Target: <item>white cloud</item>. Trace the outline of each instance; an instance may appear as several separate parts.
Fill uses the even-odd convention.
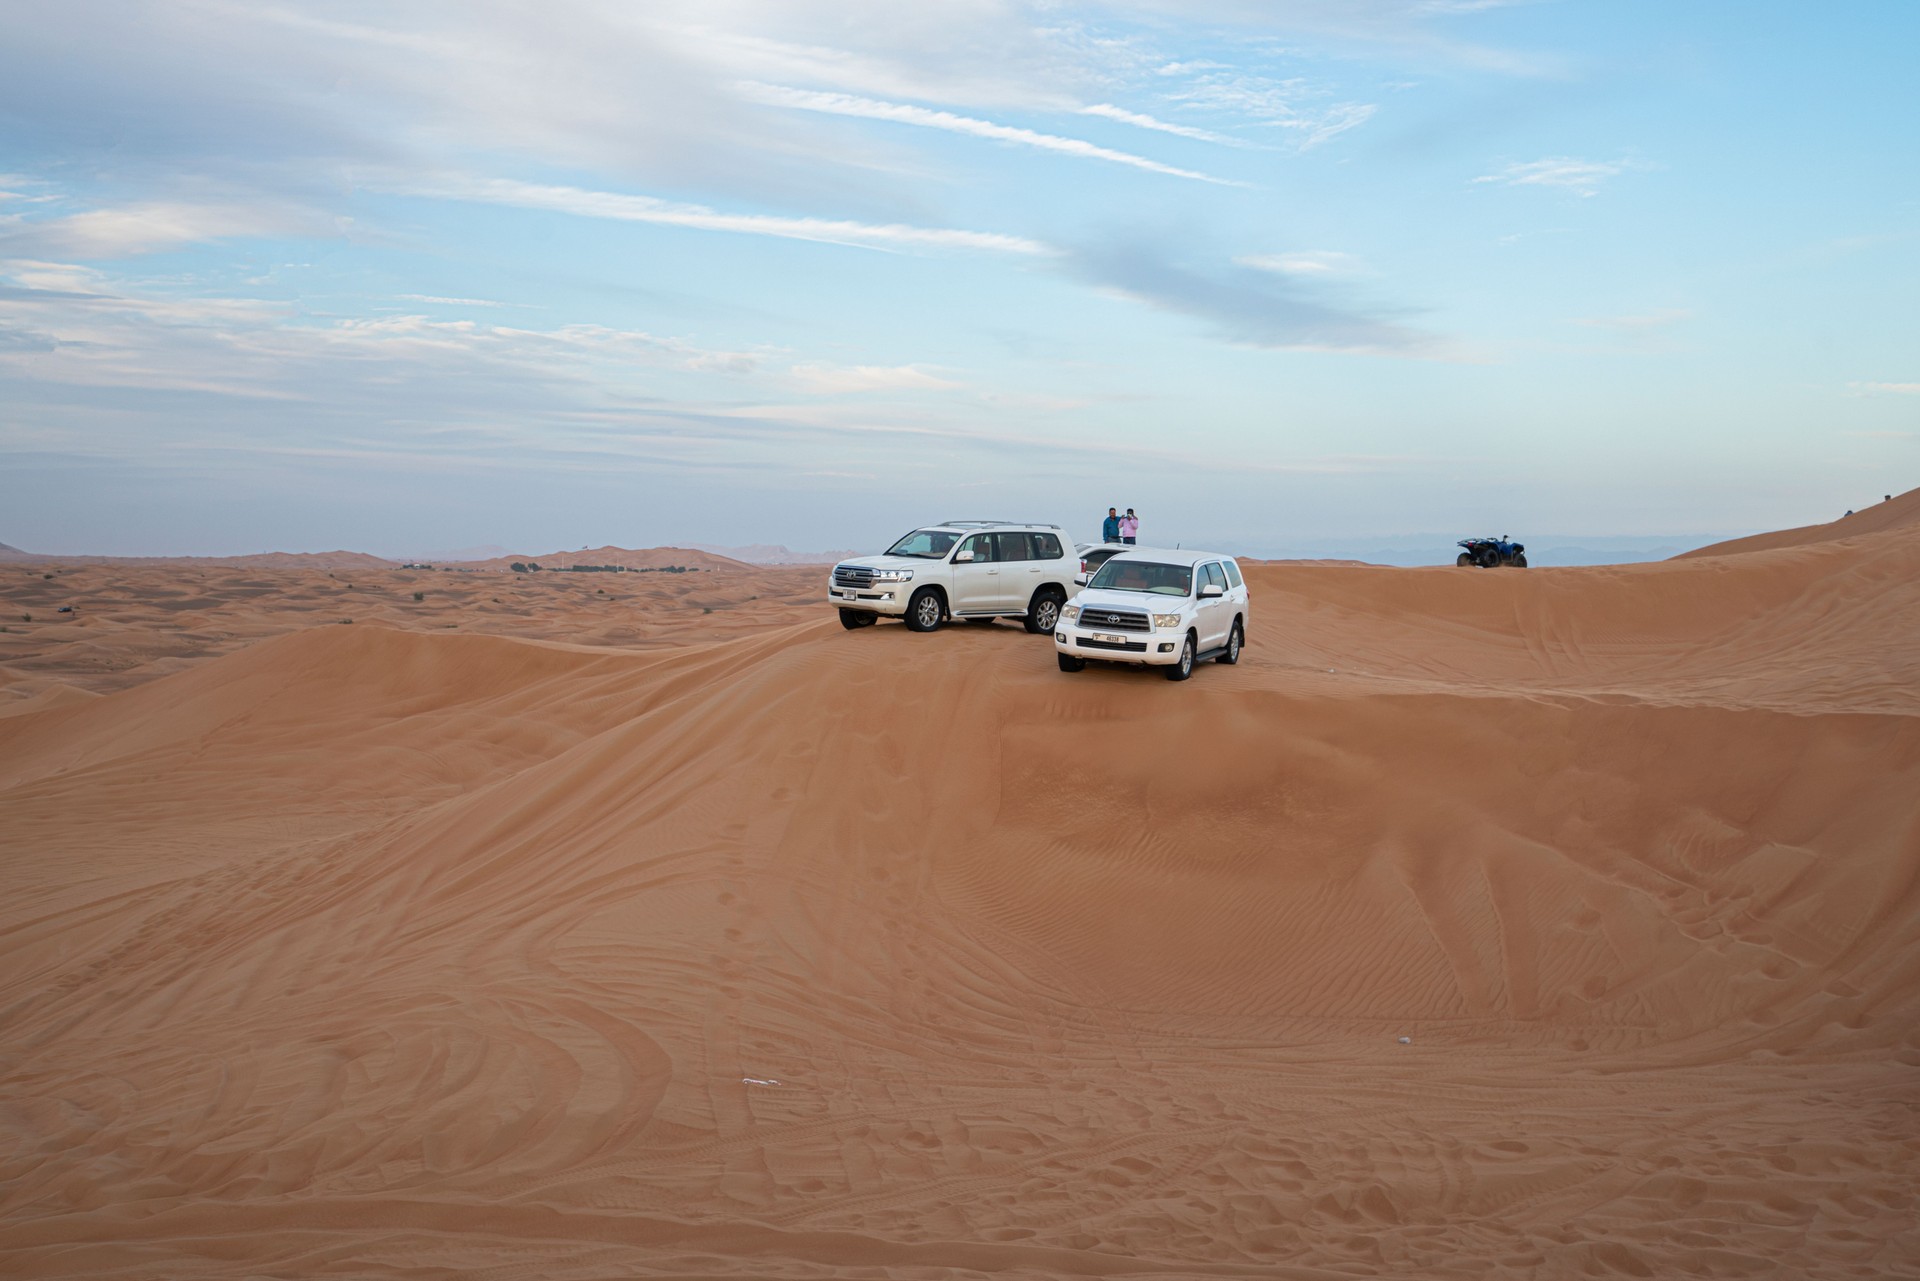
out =
[[[1510,186],[1543,186],[1569,191],[1582,197],[1592,197],[1607,180],[1641,166],[1630,160],[1604,162],[1588,161],[1564,157],[1551,157],[1529,162],[1512,164],[1496,172],[1482,175],[1471,180],[1477,184],[1495,183]]]
[[[839,366],[820,363],[794,365],[789,372],[806,391],[821,394],[834,394],[902,390],[952,390],[963,386],[959,382],[938,376],[916,365],[894,366]]]
[[[1355,102],[1323,103],[1326,93],[1300,77],[1280,80],[1233,71],[1200,70],[1187,87],[1166,95],[1170,100],[1194,108],[1242,116],[1259,127],[1284,129],[1299,134],[1301,149],[1313,148],[1368,121],[1377,111],[1376,105]]]
[[[546,210],[582,216],[889,250],[966,250],[1021,255],[1044,255],[1053,251],[1038,241],[1012,235],[900,224],[873,224],[821,218],[727,213],[699,205],[670,202],[651,197],[487,178],[445,178],[421,183],[396,183],[392,189],[407,194]]]
[[[0,230],[0,252],[84,259],[122,258],[232,237],[332,232],[333,224],[312,214],[282,205],[263,206],[243,201],[221,203],[156,200],[47,218],[9,220]]]
[[[495,300],[473,298],[453,297],[409,293],[396,295],[403,300],[451,306],[496,307],[509,305]]]
[[[1078,108],[1079,114],[1106,118],[1140,128],[1221,145],[1244,147],[1252,145],[1242,140],[1199,128],[1163,121],[1149,115],[1131,111],[1109,104],[1095,104]]]
[[[1224,185],[1243,185],[1069,137],[1058,136],[943,111],[838,93],[819,92],[765,84],[742,85],[743,92],[765,104],[815,112],[891,122],[958,133],[1080,157],[1106,161],[1166,175]]]
[[[1277,254],[1244,256],[1235,260],[1241,265],[1282,275],[1306,278],[1348,276],[1368,274],[1364,262],[1354,255],[1338,251],[1297,251]]]
[[[1880,394],[1903,395],[1920,395],[1920,382],[1853,382],[1848,384],[1850,391],[1857,395],[1875,395]]]

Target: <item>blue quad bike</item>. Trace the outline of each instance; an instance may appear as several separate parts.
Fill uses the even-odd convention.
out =
[[[1462,567],[1474,566],[1484,568],[1507,566],[1525,568],[1528,564],[1523,543],[1511,542],[1503,536],[1499,538],[1462,539],[1456,544],[1464,549],[1457,557],[1456,564]]]

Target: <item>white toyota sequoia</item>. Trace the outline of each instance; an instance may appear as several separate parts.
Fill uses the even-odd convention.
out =
[[[1165,666],[1169,680],[1186,680],[1197,663],[1210,659],[1228,665],[1237,663],[1245,643],[1250,595],[1236,561],[1216,553],[1128,548],[1104,562],[1073,601],[1062,609],[1054,634],[1060,671],[1081,672],[1089,660]]]
[[[844,560],[831,570],[828,602],[837,607],[842,625],[850,630],[870,625],[884,616],[901,617],[913,631],[930,632],[952,617],[987,624],[998,618],[1020,618],[1030,633],[1051,633],[1071,592],[1078,563],[1072,544],[1056,525],[965,519],[910,531],[881,555]]]

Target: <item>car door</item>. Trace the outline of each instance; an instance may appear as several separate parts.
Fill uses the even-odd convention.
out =
[[[1216,562],[1207,562],[1195,570],[1195,590],[1197,595],[1209,586],[1218,587],[1222,594],[1210,599],[1201,597],[1198,602],[1196,629],[1199,635],[1201,649],[1211,649],[1224,644],[1231,623],[1232,606],[1226,595],[1229,585],[1222,567]]]
[[[1049,536],[1031,532],[1003,532],[997,535],[1002,563],[1002,585],[1005,608],[1015,611],[1024,611],[1033,594],[1043,581],[1048,564],[1044,557],[1049,551],[1057,554],[1060,550],[1057,538],[1048,545],[1042,544]]]
[[[1230,629],[1232,619],[1237,616],[1242,620],[1243,636],[1244,641],[1248,624],[1249,606],[1249,593],[1242,575],[1236,563],[1232,560],[1222,561],[1222,567],[1226,573],[1229,585],[1228,599],[1233,602],[1232,608],[1227,611],[1228,624]]]
[[[1001,567],[998,561],[997,540],[994,534],[982,533],[970,536],[956,547],[952,563],[953,579],[952,612],[958,615],[999,612],[1004,596]],[[971,560],[963,559],[963,553],[972,552]]]

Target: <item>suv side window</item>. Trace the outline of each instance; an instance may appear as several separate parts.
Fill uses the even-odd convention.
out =
[[[1001,532],[994,536],[998,545],[998,560],[1005,562],[1030,560],[1034,558],[1030,552],[1028,534],[1017,532]]]
[[[1234,589],[1243,586],[1243,579],[1235,562],[1231,561],[1221,562],[1230,584]]]
[[[1216,562],[1209,562],[1203,567],[1207,583],[1221,587],[1224,592],[1228,585],[1220,564]]]
[[[1058,537],[1052,533],[1036,532],[1028,535],[1034,547],[1033,559],[1054,560],[1063,558],[1064,552]]]
[[[994,544],[994,536],[990,534],[978,534],[968,537],[955,554],[957,558],[961,551],[972,551],[972,563],[976,564],[992,562],[997,559]]]

